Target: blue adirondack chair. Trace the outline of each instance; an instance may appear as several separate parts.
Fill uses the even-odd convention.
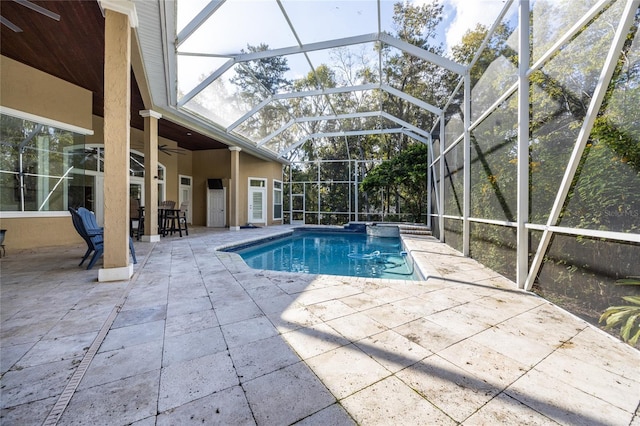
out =
[[[76,209],[70,208],[69,209],[74,227],[80,236],[84,239],[87,244],[87,249],[79,265],[80,267],[88,257],[93,253],[93,256],[87,269],[91,269],[97,260],[103,253],[103,243],[102,230],[98,229],[91,233],[90,234],[82,218]]]
[[[104,249],[103,237],[104,229],[98,225],[94,214],[90,211],[82,207],[76,211],[70,207],[69,210],[71,213],[74,226],[83,239],[87,242],[87,250],[80,264],[81,265],[93,251],[93,255],[87,269],[91,269],[97,260],[102,256]],[[134,264],[138,262],[137,261],[133,244],[133,240],[129,236],[129,245]]]

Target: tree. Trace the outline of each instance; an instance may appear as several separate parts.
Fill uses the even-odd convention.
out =
[[[284,76],[289,69],[286,58],[279,56],[272,56],[242,63],[235,67],[236,75],[229,81],[237,87],[236,97],[245,104],[243,110],[249,110],[265,99],[292,83]],[[276,104],[269,104],[263,108],[249,120],[245,124],[244,133],[254,132],[259,137],[264,137],[279,127],[287,118],[287,112]],[[247,50],[242,49],[242,53],[249,53],[264,52],[269,50],[268,44],[261,43],[257,46],[247,45]]]
[[[383,64],[382,69],[382,81],[409,95],[433,105],[442,105],[447,94],[443,84],[447,72],[440,66],[402,51],[398,51],[388,46],[382,45]],[[395,36],[400,39],[423,49],[442,56],[444,51],[442,44],[436,44],[437,28],[443,18],[443,6],[437,2],[428,4],[416,5],[401,3],[394,4],[394,13],[393,17]],[[382,98],[382,109],[399,118],[421,128],[430,129],[436,118],[432,114],[401,98],[385,94]],[[396,137],[388,138],[388,144],[383,148],[383,152],[388,157],[394,155],[405,147],[409,142],[409,138],[401,135]]]
[[[425,204],[427,192],[427,181],[426,177],[428,158],[428,149],[426,145],[421,143],[414,143],[389,160],[382,163],[370,171],[361,183],[361,189],[368,193],[384,190],[387,194],[392,193],[396,194],[402,202],[403,210],[409,211],[413,217],[414,221],[420,221],[425,209]],[[386,209],[389,213],[389,201],[387,197]]]
[[[242,63],[241,66],[236,68],[236,76],[230,80],[232,83],[237,85],[242,95],[246,97],[252,97],[261,92],[267,91],[270,95],[278,91],[278,90],[291,84],[289,80],[284,77],[285,73],[290,70],[286,58],[279,56],[273,56]],[[269,50],[269,45],[262,43],[257,46],[247,45],[247,50],[241,49],[242,54],[250,53],[265,52]]]

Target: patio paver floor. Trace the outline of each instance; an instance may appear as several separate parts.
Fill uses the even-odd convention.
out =
[[[143,425],[194,424],[257,425],[438,424],[531,424],[640,425],[640,352],[535,295],[517,290],[513,283],[430,237],[404,236],[405,244],[429,279],[418,282],[293,274],[249,269],[237,255],[216,251],[221,247],[289,231],[289,226],[241,230],[236,232],[194,227],[188,237],[168,237],[155,244],[135,242],[139,261],[129,282],[96,283],[98,265],[90,272],[76,266],[84,249],[79,245],[10,253],[1,260],[0,327],[0,423],[8,425],[75,424]],[[60,417],[52,413],[66,386],[84,371]],[[106,333],[93,357],[86,355],[101,330]]]

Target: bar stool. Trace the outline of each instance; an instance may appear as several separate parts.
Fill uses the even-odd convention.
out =
[[[170,217],[175,206],[175,201],[163,201],[159,203],[158,210],[158,233],[163,236],[166,236],[171,229],[170,222],[171,222]]]
[[[134,198],[130,198],[130,235],[132,238],[135,234],[136,239],[139,240],[141,235],[143,235],[144,231],[144,222],[143,209],[140,205],[139,199]]]
[[[182,237],[182,229],[188,237],[187,213],[189,205],[189,201],[183,201],[180,206],[180,208],[177,212],[177,221],[178,231]]]
[[[182,231],[186,231],[185,232],[188,237],[188,233],[186,213],[188,208],[188,202],[182,202],[179,209],[172,209],[166,210],[165,220],[166,224],[166,232],[172,234],[177,231],[182,238]]]

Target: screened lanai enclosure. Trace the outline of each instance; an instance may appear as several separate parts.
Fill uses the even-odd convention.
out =
[[[640,265],[640,69],[639,2],[630,0],[446,1],[211,1],[177,0],[175,10],[167,7],[169,34],[175,34],[175,52],[168,52],[176,75],[170,95],[178,108],[283,161],[282,214],[287,223],[342,224],[351,221],[386,221],[428,224],[436,238],[508,277],[522,288],[534,291],[594,323],[610,305],[628,305],[638,307]]]

